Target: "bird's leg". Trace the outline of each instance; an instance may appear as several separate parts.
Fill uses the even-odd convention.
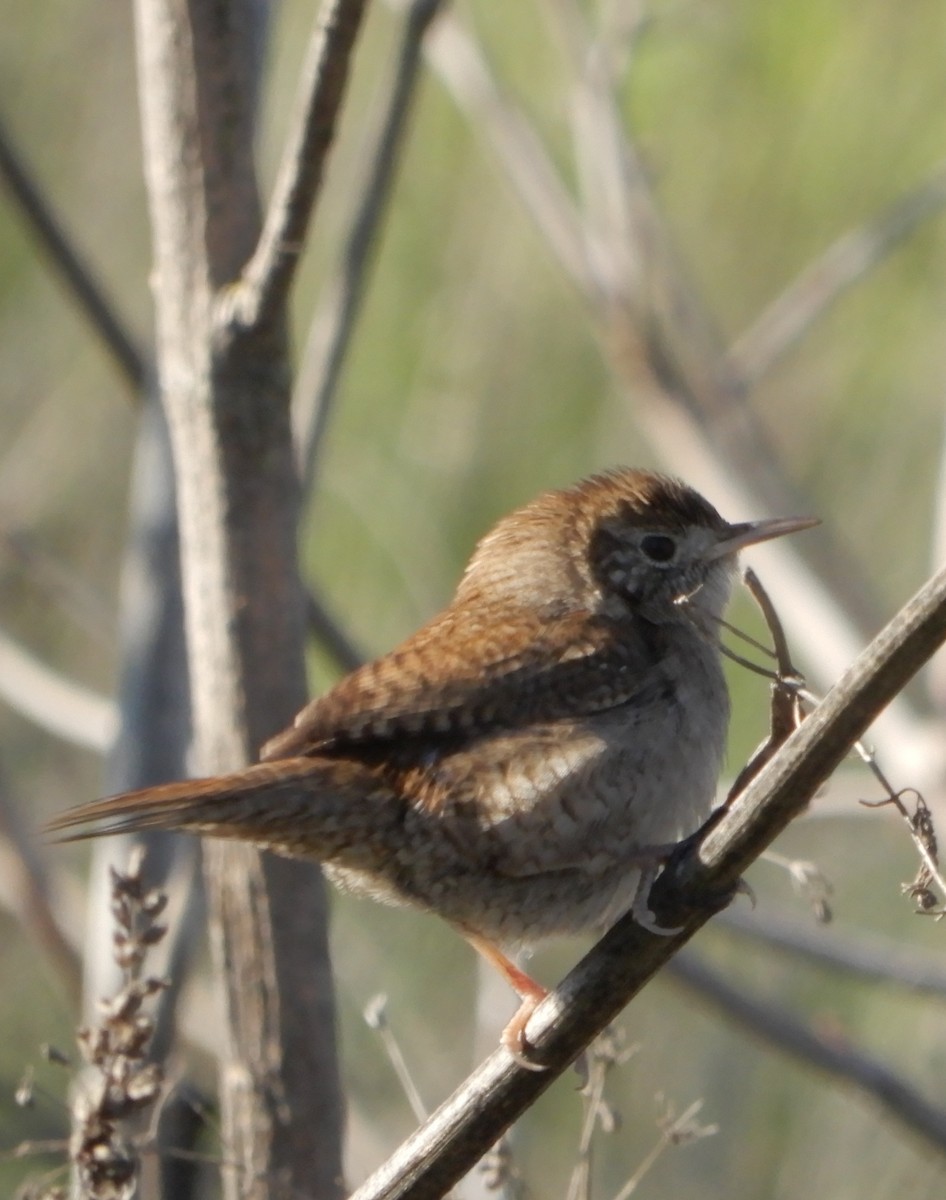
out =
[[[497,969],[521,999],[521,1005],[501,1034],[500,1042],[518,1064],[528,1070],[539,1071],[546,1069],[541,1065],[531,1060],[525,1056],[529,1045],[525,1035],[525,1028],[532,1014],[541,1001],[548,995],[548,990],[519,968],[494,944],[480,935],[463,929],[463,935],[484,959]]]
[[[501,1034],[500,1042],[518,1064],[529,1070],[539,1071],[546,1068],[526,1057],[529,1044],[525,1035],[525,1028],[535,1009],[548,994],[548,990],[519,968],[493,943],[481,935],[466,929],[461,929],[462,934],[478,953],[498,971],[521,999],[522,1003]],[[677,930],[665,930],[656,925],[646,907],[647,896],[660,869],[678,847],[679,842],[639,846],[630,857],[629,866],[640,869],[641,875],[632,906],[635,919],[647,929],[669,936]]]

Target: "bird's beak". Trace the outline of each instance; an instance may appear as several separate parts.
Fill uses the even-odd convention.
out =
[[[711,560],[736,554],[745,547],[812,527],[820,523],[819,518],[805,517],[791,517],[760,520],[729,525],[725,533],[715,545],[706,554],[706,559]]]

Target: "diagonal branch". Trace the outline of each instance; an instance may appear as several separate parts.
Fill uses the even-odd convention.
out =
[[[133,393],[139,394],[147,383],[148,365],[146,358],[124,325],[87,264],[78,253],[33,177],[28,166],[14,147],[7,130],[0,121],[0,176],[8,186],[11,195],[36,240],[64,281],[82,313],[108,351],[111,358]]]
[[[812,796],[886,704],[946,638],[946,568],[926,584],[876,638],[824,700],[717,820],[683,845],[656,884],[649,899],[657,921],[670,937],[640,927],[629,914],[619,921],[538,1008],[528,1027],[528,1039],[546,1070],[539,1072],[524,1070],[498,1049],[356,1194],[357,1200],[424,1199],[441,1195],[468,1170],[531,1103],[680,948],[725,903],[751,861],[807,806]]]
[[[281,322],[323,180],[323,171],[346,86],[351,56],[365,8],[365,0],[325,0],[312,36],[301,79],[295,119],[286,142],[273,193],[259,241],[239,283],[223,293],[220,317],[225,322],[233,318],[249,329],[268,329]]]

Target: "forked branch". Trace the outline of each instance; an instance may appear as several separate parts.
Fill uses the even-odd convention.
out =
[[[295,119],[285,143],[283,158],[258,245],[243,273],[241,281],[223,295],[222,321],[232,318],[250,330],[265,329],[281,321],[320,190],[326,158],[334,137],[336,122],[344,95],[351,57],[365,7],[365,0],[325,0],[308,52],[302,75]]]

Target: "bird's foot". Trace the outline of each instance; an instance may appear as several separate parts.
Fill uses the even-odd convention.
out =
[[[527,1056],[531,1047],[525,1033],[526,1026],[536,1008],[548,994],[547,990],[513,962],[493,943],[481,935],[464,929],[464,936],[484,958],[500,972],[522,1001],[518,1010],[502,1032],[500,1043],[520,1066],[531,1071],[540,1071],[547,1068]]]
[[[671,847],[659,845],[639,848],[632,861],[641,871],[630,909],[631,914],[636,923],[646,930],[659,936],[671,937],[681,932],[685,926],[664,927],[660,925],[648,906],[651,890],[662,870],[673,857],[685,854],[691,845],[700,841],[721,810],[717,810],[700,830]],[[756,895],[746,880],[740,877],[736,882],[721,889],[710,901],[713,911],[723,911],[739,894],[747,897],[752,908],[756,908]]]
[[[533,1048],[526,1036],[526,1027],[530,1018],[535,1010],[548,993],[542,988],[534,994],[525,997],[518,1010],[502,1032],[500,1042],[517,1064],[525,1069],[536,1072],[544,1071],[546,1067],[528,1056]]]
[[[672,937],[681,931],[682,927],[664,927],[658,923],[648,905],[651,890],[666,859],[659,862],[654,860],[647,865],[642,865],[630,912],[635,922],[645,930],[659,936]]]

